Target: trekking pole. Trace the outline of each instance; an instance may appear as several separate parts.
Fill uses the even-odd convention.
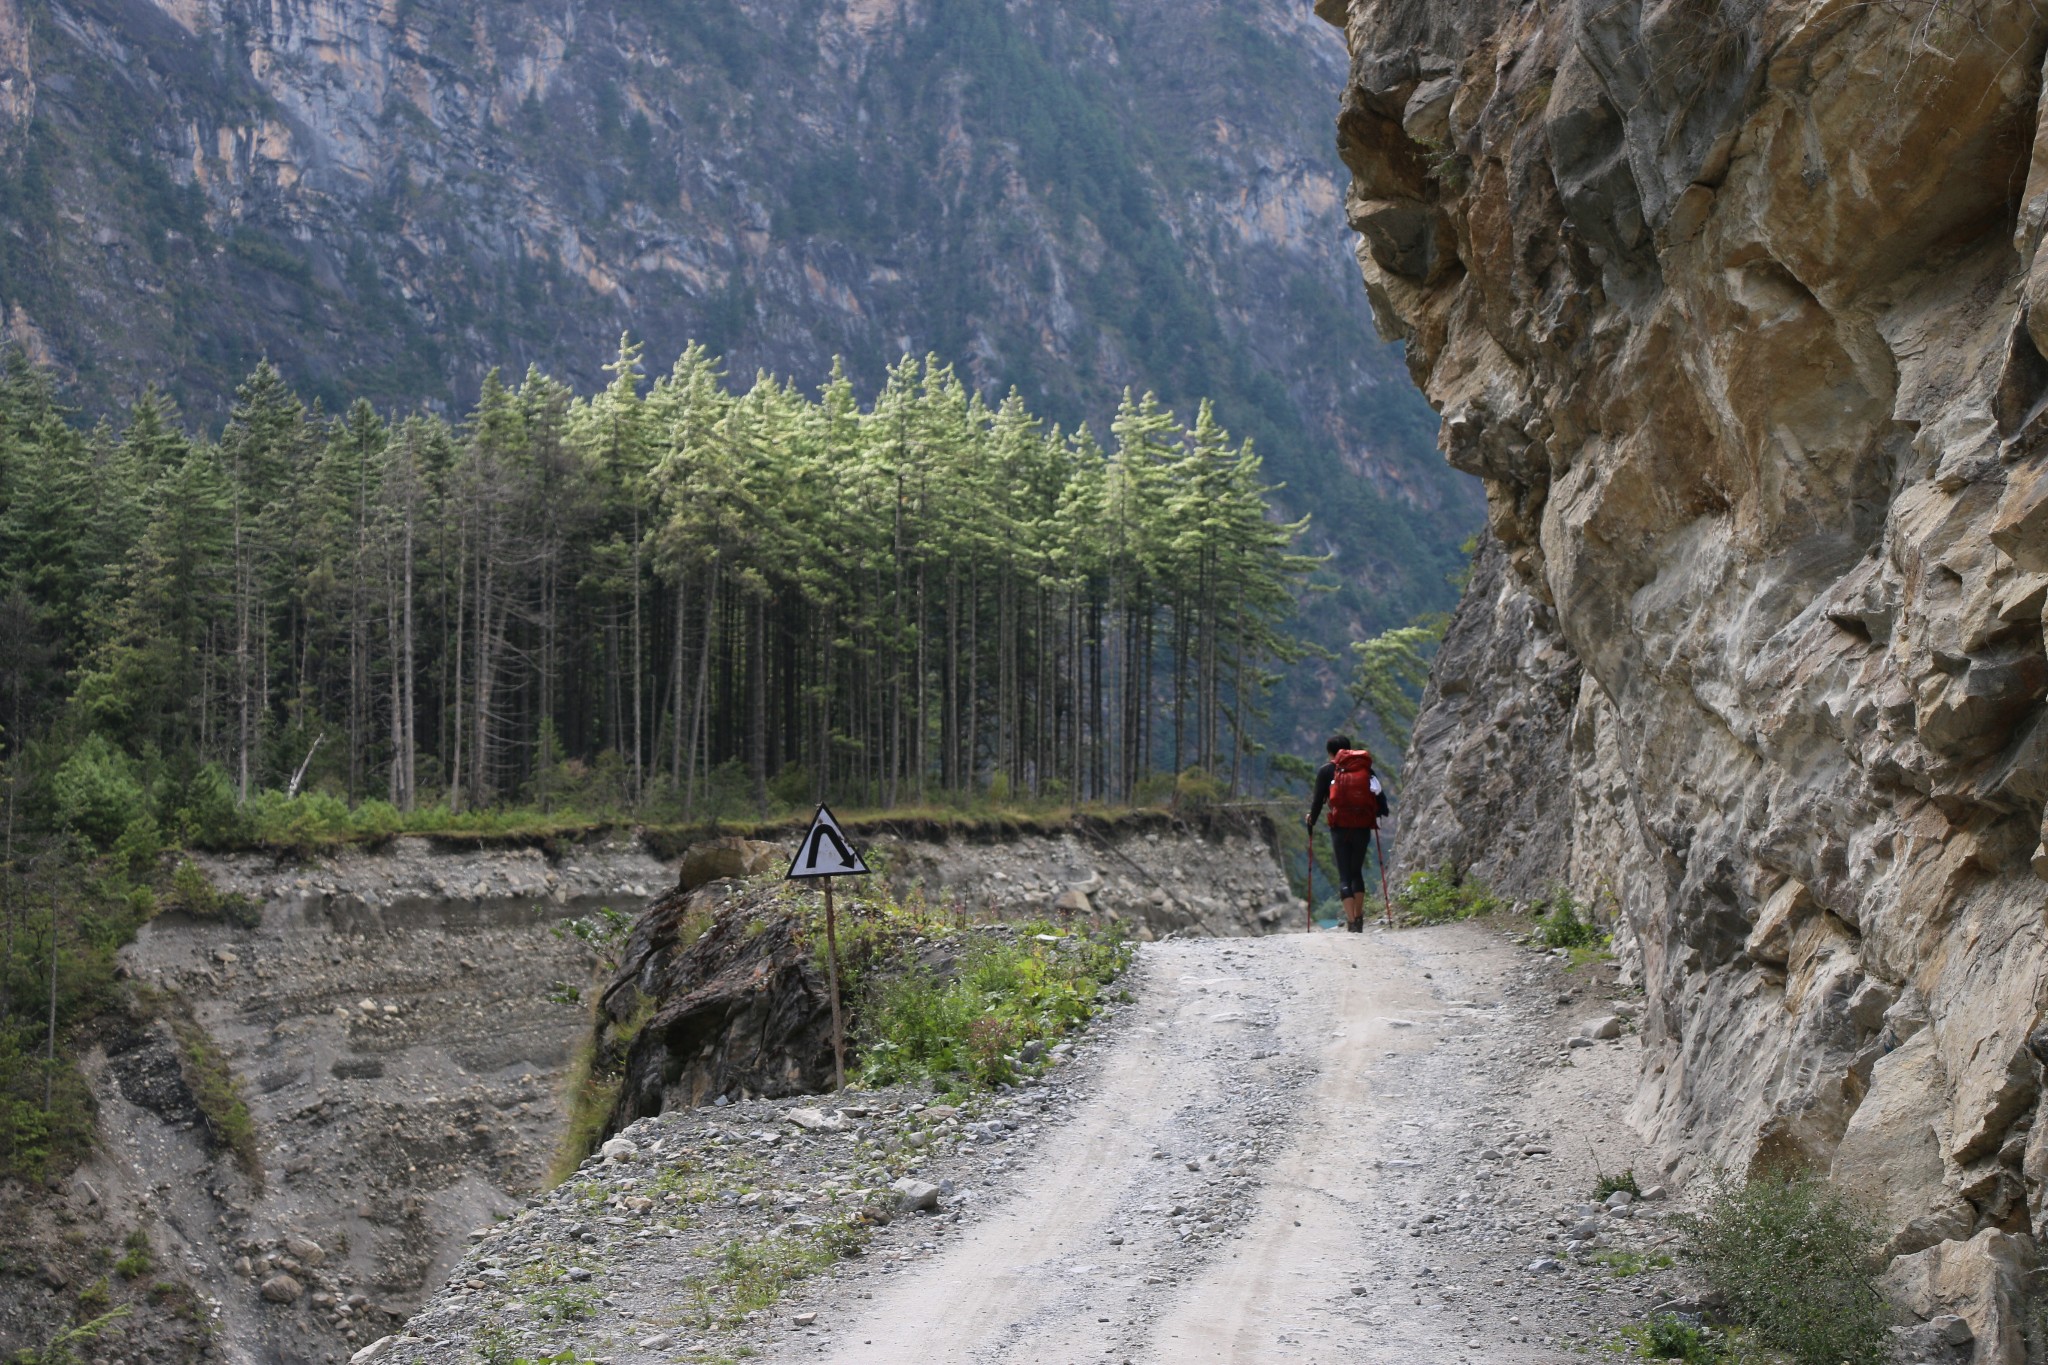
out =
[[[1314,848],[1313,825],[1308,831],[1307,859],[1306,932],[1313,934],[1315,930],[1313,909],[1314,905],[1313,890]]]
[[[1378,857],[1380,879],[1382,883],[1383,901],[1385,908],[1384,922],[1388,928],[1393,927],[1390,894],[1388,890],[1388,884],[1383,842],[1379,828],[1375,826],[1373,833]]]

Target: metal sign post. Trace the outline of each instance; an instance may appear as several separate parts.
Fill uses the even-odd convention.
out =
[[[840,967],[836,936],[836,917],[831,878],[844,875],[865,876],[871,872],[827,808],[821,804],[786,874],[786,880],[822,879],[828,943],[828,971],[835,1070],[835,1090],[844,1090],[844,1036],[840,992]]]

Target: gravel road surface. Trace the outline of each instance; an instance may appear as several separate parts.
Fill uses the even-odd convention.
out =
[[[1669,1208],[1622,1115],[1637,1064],[1630,1001],[1606,963],[1575,967],[1484,924],[1144,944],[1116,1005],[1034,1086],[954,1107],[916,1091],[738,1104],[640,1121],[624,1146],[477,1242],[435,1303],[370,1359],[454,1365],[491,1354],[639,1365],[744,1359],[901,1365],[905,1362],[1261,1362],[1548,1362],[1575,1359],[1677,1292]],[[1597,1176],[1632,1169],[1647,1197],[1617,1213],[1590,1200]],[[902,1208],[890,1185],[920,1184]]]

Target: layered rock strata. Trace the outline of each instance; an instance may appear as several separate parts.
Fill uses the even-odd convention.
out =
[[[2031,3],[1509,3],[1499,0],[1319,0],[1353,54],[1338,127],[1361,266],[1383,330],[1404,340],[1412,372],[1439,410],[1448,461],[1485,479],[1498,574],[1483,562],[1451,640],[1409,770],[1433,769],[1410,812],[1409,858],[1444,857],[1503,876],[1518,893],[1559,872],[1606,907],[1650,997],[1638,1122],[1672,1161],[1733,1166],[1786,1157],[1827,1168],[1882,1209],[1893,1252],[1949,1268],[2010,1267],[2048,1211],[2048,1123],[2036,1124],[2041,1078],[2048,745],[2042,611],[2048,592],[2048,154],[2040,87],[2048,10]],[[1563,843],[1556,860],[1485,849],[1467,834],[1474,812],[1508,814],[1543,792],[1549,826],[1509,819],[1497,827]],[[1998,1358],[2010,1319],[1979,1307],[1979,1359]],[[1984,1268],[1986,1303],[2016,1278]]]

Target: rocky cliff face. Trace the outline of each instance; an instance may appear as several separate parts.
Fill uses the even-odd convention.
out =
[[[1546,820],[1502,826],[1563,843],[1556,861],[1494,855],[1512,877],[1563,875],[1610,906],[1650,996],[1639,1121],[1671,1156],[1736,1165],[1778,1155],[1817,1163],[1880,1203],[1898,1251],[1924,1271],[2009,1260],[2048,1211],[2048,1123],[2038,1123],[2047,861],[2040,830],[2048,777],[2042,606],[2048,594],[2048,252],[2048,141],[2039,136],[2048,12],[2033,4],[1497,3],[1491,0],[1321,0],[1353,54],[1339,125],[1361,262],[1383,330],[1407,340],[1410,366],[1441,414],[1448,461],[1485,478],[1500,571],[1474,577],[1415,755],[1445,769],[1410,816],[1409,856],[1481,861],[1469,819],[1545,792]],[[2017,1338],[1987,1317],[1978,1349]]]

